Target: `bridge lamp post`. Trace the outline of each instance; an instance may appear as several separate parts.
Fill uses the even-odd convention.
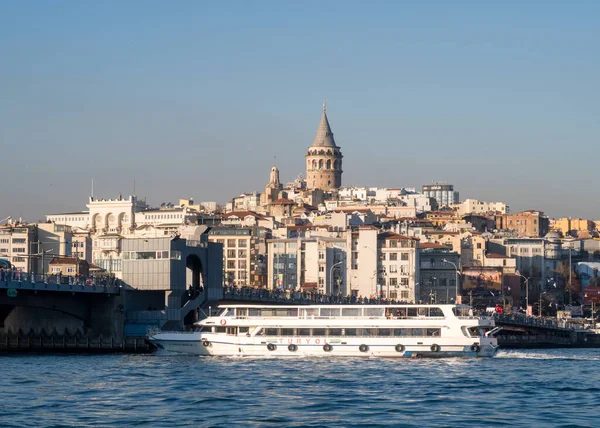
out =
[[[541,319],[542,316],[542,296],[545,294],[547,294],[547,292],[542,292],[540,295],[540,300],[539,305],[540,303],[539,310],[539,315]]]
[[[374,274],[372,279],[377,279],[378,269],[378,252],[369,246],[364,245],[363,248],[369,249],[374,252],[375,258],[375,267]],[[377,294],[376,291],[375,289],[375,294]]]
[[[344,263],[344,260],[343,259],[342,261],[335,263],[331,266],[330,271],[330,287],[331,285],[332,295],[333,293],[333,270],[335,267]]]
[[[458,292],[459,288],[458,283],[459,285],[458,277],[460,274],[458,270],[458,268],[456,264],[446,259],[441,260],[445,263],[452,264],[455,270],[455,302],[457,302],[458,298]]]
[[[520,274],[518,274],[519,276],[525,280],[526,294],[526,311],[528,310],[529,302],[528,282],[530,278],[528,277],[526,277]]]

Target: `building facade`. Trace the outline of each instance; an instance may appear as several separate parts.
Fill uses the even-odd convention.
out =
[[[208,231],[208,241],[223,245],[223,277],[224,285],[239,286],[266,287],[267,283],[266,256],[267,251],[266,241],[270,236],[270,230],[260,227],[215,227]]]
[[[454,190],[454,186],[443,182],[433,182],[431,185],[422,185],[423,194],[427,197],[435,199],[439,207],[447,206],[453,204],[459,204],[459,192]]]

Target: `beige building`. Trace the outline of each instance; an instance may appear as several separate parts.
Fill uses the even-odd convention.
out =
[[[415,303],[419,294],[418,276],[419,268],[419,241],[415,238],[405,236],[390,232],[385,232],[377,235],[378,265],[379,278],[378,283],[381,289],[376,291],[380,294],[382,298],[391,299],[396,299]]]
[[[340,148],[335,144],[334,136],[329,124],[326,112],[326,106],[324,103],[322,117],[312,146],[308,148],[306,159],[306,181],[308,189],[334,190],[341,187],[342,179],[342,154]]]
[[[265,287],[267,283],[266,278],[266,239],[269,235],[268,229],[259,227],[216,227],[208,231],[208,241],[223,244],[223,281],[225,285]]]

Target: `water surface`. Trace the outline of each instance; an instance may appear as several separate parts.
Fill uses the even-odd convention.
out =
[[[403,359],[399,360],[312,358],[283,359],[257,358],[206,358],[173,354],[69,356],[59,355],[20,355],[0,357],[2,372],[0,379],[0,425],[25,427],[94,426],[315,426],[401,426],[410,427],[433,426],[534,426],[591,427],[600,425],[600,350],[552,350],[502,351],[495,359]]]

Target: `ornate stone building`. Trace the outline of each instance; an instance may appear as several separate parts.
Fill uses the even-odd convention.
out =
[[[331,130],[326,113],[326,105],[324,102],[322,117],[312,146],[308,148],[306,159],[306,176],[307,190],[318,189],[327,191],[337,189],[341,187],[342,167],[342,154],[339,147],[335,143],[333,132]]]

